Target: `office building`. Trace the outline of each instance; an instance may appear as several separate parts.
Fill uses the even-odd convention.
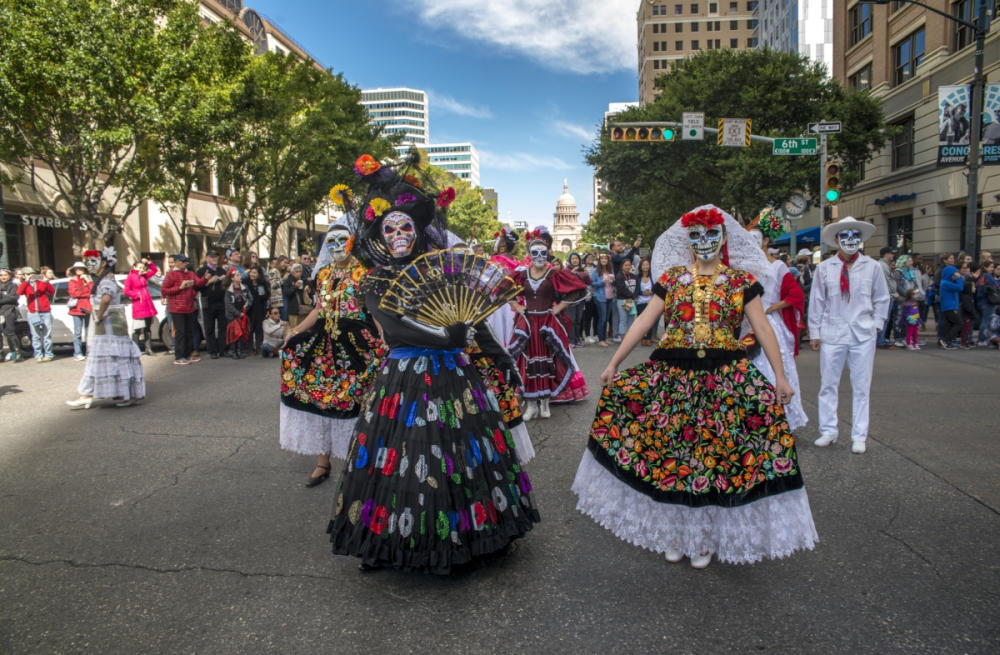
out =
[[[779,51],[797,52],[814,62],[824,64],[828,72],[832,71],[833,55],[833,9],[835,0],[760,0],[755,11],[757,23],[757,46]]]
[[[402,135],[402,140],[397,149],[398,154],[404,154],[413,146],[425,149],[429,143],[429,118],[427,94],[423,91],[402,87],[361,90],[361,104],[365,107],[372,123],[382,127],[382,134],[387,136],[397,134]]]
[[[478,150],[470,143],[451,143],[449,144],[433,144],[426,146],[426,150],[429,163],[444,169],[473,186],[480,186],[480,168]]]

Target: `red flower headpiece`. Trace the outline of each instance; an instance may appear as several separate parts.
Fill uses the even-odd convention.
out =
[[[381,166],[370,154],[364,154],[355,161],[354,169],[357,174],[362,177],[366,177],[373,174],[379,170]]]
[[[724,224],[724,218],[720,211],[714,208],[712,209],[702,209],[684,214],[681,218],[681,225],[684,227],[690,227],[694,225],[702,225],[706,227],[711,227]]]
[[[85,250],[82,256],[85,258],[90,257],[94,257],[101,258],[101,252],[97,250]]]
[[[442,208],[446,208],[455,200],[456,194],[455,190],[450,186],[439,194],[437,200],[437,205]]]

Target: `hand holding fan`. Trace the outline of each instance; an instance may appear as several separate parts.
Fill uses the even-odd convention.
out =
[[[449,249],[430,252],[418,258],[402,270],[390,284],[379,304],[381,309],[412,318],[425,324],[445,327],[459,323],[477,324],[518,295],[520,288],[501,266],[491,263],[487,257],[475,254],[463,249]]]

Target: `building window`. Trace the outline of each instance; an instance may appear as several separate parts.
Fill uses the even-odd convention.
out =
[[[901,252],[905,253],[912,252],[913,240],[913,219],[912,215],[907,215],[898,217],[890,217],[888,223],[888,242],[889,246],[895,248],[897,252]]]
[[[852,46],[857,43],[870,33],[872,29],[872,9],[870,4],[866,3],[859,3],[849,10],[850,44]]]
[[[692,40],[691,45],[691,49],[694,50],[700,50],[699,40]]]
[[[659,24],[653,24],[652,31],[654,34],[659,33]]]
[[[729,8],[730,12],[737,12],[738,10],[738,2],[736,1],[731,1],[729,4]]]
[[[971,28],[956,23],[952,23],[954,27],[953,38],[953,51],[957,51],[969,45],[973,42],[975,37],[974,32]],[[952,15],[956,18],[971,23],[975,21],[973,13],[973,0],[960,0],[952,4]]]
[[[750,19],[752,20],[747,20],[747,28],[748,30],[752,30],[756,28],[757,26],[758,21],[755,19]]]
[[[758,43],[758,39],[756,37],[752,37],[747,39],[747,48],[756,48]]]
[[[894,78],[894,85],[902,84],[914,76],[917,68],[922,62],[924,56],[925,38],[925,29],[922,27],[898,43],[893,48]]]
[[[653,42],[653,50],[654,52],[658,52],[660,48],[660,42]]]
[[[653,66],[654,70],[658,70],[660,67],[660,60],[654,60],[653,62]]]
[[[871,88],[872,64],[870,63],[865,66],[853,74],[848,79],[849,87],[853,89],[864,90]]]
[[[693,32],[698,32],[700,28],[698,22],[692,22],[690,25],[690,31]]]
[[[914,137],[914,118],[911,116],[891,125],[896,131],[892,139],[892,157],[891,166],[892,170],[913,165]]]
[[[729,26],[730,30],[737,30],[738,28],[738,20],[731,20]]]
[[[683,32],[683,23],[675,23],[675,32],[679,33]]]
[[[720,49],[720,45],[721,41],[720,39],[715,39],[714,42],[714,48],[716,49]]]
[[[652,10],[652,15],[654,16],[658,16],[659,14],[659,6],[657,5],[653,5]]]
[[[683,41],[675,41],[675,50],[679,51],[683,50]]]
[[[756,0],[749,0],[747,3],[747,11],[754,11],[756,10],[758,5],[758,1]]]
[[[731,38],[730,41],[730,48],[738,48],[738,39],[736,38]]]
[[[666,41],[662,41],[661,44],[661,51],[666,52],[668,48],[668,42]]]
[[[675,4],[674,7],[674,14],[677,15],[681,15],[683,12],[683,6],[680,4]]]
[[[694,3],[690,3],[690,10],[692,14],[697,14],[699,13],[699,9],[698,4]]]
[[[709,13],[713,14],[717,14],[718,12],[718,3],[714,2],[710,2],[709,5]]]
[[[706,31],[713,31],[713,23],[710,21],[706,21]]]
[[[721,21],[714,21],[714,30],[717,31],[721,31]]]

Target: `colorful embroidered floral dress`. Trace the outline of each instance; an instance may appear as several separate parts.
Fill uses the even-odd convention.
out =
[[[572,488],[579,498],[577,508],[626,541],[658,552],[679,551],[691,556],[713,551],[722,562],[745,563],[785,556],[801,548],[812,548],[817,538],[796,454],[795,441],[771,384],[747,358],[739,339],[744,305],[764,292],[750,274],[724,267],[716,276],[698,276],[685,267],[669,269],[654,287],[654,293],[663,299],[666,330],[650,361],[621,372],[601,394],[587,446]]]
[[[351,268],[326,267],[317,274],[318,299],[322,304],[318,319],[312,328],[290,339],[282,353],[280,440],[282,448],[303,454],[316,455],[330,454],[338,458],[346,457],[363,394],[369,389],[385,351],[373,322],[366,312],[358,288],[367,271],[362,265]]]
[[[371,394],[367,396],[342,476],[334,513],[328,529],[334,554],[360,557],[365,565],[446,574],[454,567],[505,548],[513,540],[527,533],[540,518],[532,503],[530,479],[517,460],[516,443],[503,416],[500,404],[465,351],[465,327],[456,333],[415,326],[396,314],[379,308],[380,295],[374,287],[366,293],[366,305],[381,327],[390,350],[379,371]],[[508,356],[497,344],[478,343],[495,361]],[[376,268],[370,279],[393,276],[390,268],[387,275]]]

